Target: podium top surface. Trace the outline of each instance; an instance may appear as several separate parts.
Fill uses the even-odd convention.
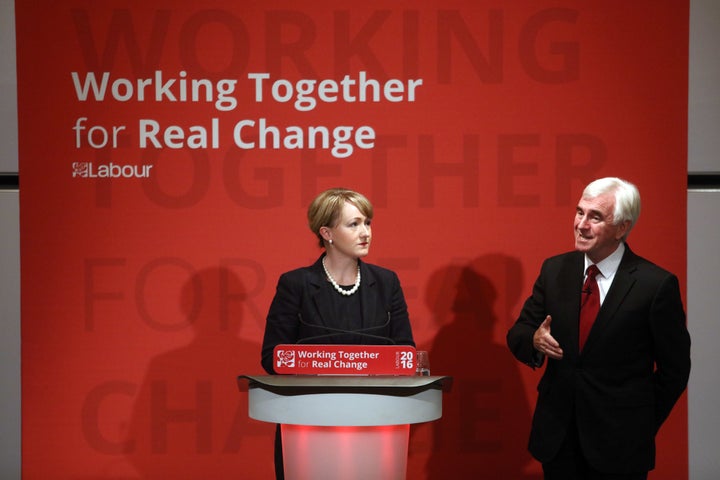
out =
[[[442,417],[442,395],[449,390],[452,378],[441,376],[403,376],[281,375],[242,375],[237,378],[239,389],[248,392],[248,407],[250,417],[257,420],[282,424],[318,426],[376,426],[410,424],[432,421]]]
[[[376,376],[310,375],[240,375],[237,380],[242,391],[248,388],[261,388],[277,392],[290,394],[308,390],[317,391],[348,391],[352,392],[392,390],[401,394],[412,394],[418,391],[429,389],[438,389],[448,392],[452,383],[452,378],[447,376],[390,376],[380,375]]]

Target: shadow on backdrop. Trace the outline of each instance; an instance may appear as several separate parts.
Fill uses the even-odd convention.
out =
[[[260,345],[237,337],[242,318],[245,289],[239,278],[230,269],[208,268],[193,275],[182,289],[180,302],[188,324],[193,326],[194,339],[187,345],[161,354],[151,360],[138,394],[129,427],[127,458],[142,479],[265,479],[273,477],[272,441],[275,426],[248,419],[247,393],[238,391],[236,377],[244,373],[259,373]]]
[[[435,272],[430,279],[426,291],[426,301],[440,327],[431,344],[420,348],[428,348],[432,375],[451,375],[454,379],[452,390],[443,397],[443,417],[438,421],[414,427],[411,437],[409,468],[417,469],[417,458],[427,459],[424,470],[427,480],[443,480],[461,478],[510,480],[540,479],[542,475],[526,449],[531,420],[531,410],[518,364],[505,346],[505,333],[514,320],[514,308],[520,299],[523,276],[521,265],[516,258],[498,254],[487,254],[465,265],[446,267]]]

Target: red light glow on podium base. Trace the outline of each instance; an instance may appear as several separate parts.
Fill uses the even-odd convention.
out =
[[[389,480],[404,479],[406,475],[409,431],[409,424],[359,427],[312,426],[283,424],[282,430],[285,476],[286,480],[324,480],[349,480],[360,479]]]

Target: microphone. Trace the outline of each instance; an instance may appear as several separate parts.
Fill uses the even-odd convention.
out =
[[[350,330],[326,326],[327,325],[312,324],[304,321],[301,314],[298,313],[299,322],[304,326],[332,332],[324,334],[306,337],[297,341],[296,344],[302,344],[315,341],[320,339],[329,338],[342,335],[355,335],[377,341],[382,341],[383,344],[390,344],[395,345],[396,343],[392,338],[384,336],[372,334],[366,332],[387,327],[390,323],[391,315],[388,310],[386,321],[382,324],[355,330]]]

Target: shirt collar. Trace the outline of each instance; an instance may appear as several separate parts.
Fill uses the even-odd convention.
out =
[[[612,278],[618,269],[626,248],[624,242],[621,242],[613,253],[598,263],[596,265],[601,275],[606,278]],[[585,254],[585,267],[584,271],[586,271],[589,266],[593,264],[591,260]]]

